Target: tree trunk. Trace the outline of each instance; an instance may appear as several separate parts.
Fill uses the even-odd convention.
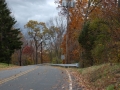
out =
[[[22,59],[21,61],[22,55],[22,50],[20,48],[20,52],[19,61],[20,67],[21,65]]]
[[[118,6],[120,9],[120,0],[118,0]]]
[[[38,59],[37,61],[38,57],[37,59],[38,53],[37,52],[38,48],[37,44],[37,40],[34,39],[35,43],[35,64],[37,64]]]
[[[41,44],[41,65],[43,63],[42,56],[42,41]]]
[[[8,67],[9,65],[9,61],[11,60],[8,60]]]
[[[51,64],[52,63],[52,59],[53,55],[52,57],[52,51],[49,51],[49,56]]]
[[[38,54],[37,51],[38,47],[36,45],[36,54],[35,61],[36,61],[35,63],[36,65],[38,60],[37,59]]]
[[[9,66],[11,59],[11,55],[8,55],[8,59],[7,57],[8,61],[8,66]]]

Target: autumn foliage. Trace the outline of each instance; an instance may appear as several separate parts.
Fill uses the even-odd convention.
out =
[[[61,13],[62,15],[67,16],[67,8],[69,12],[68,29],[67,27],[68,43],[69,61],[70,62],[80,62],[82,68],[83,67],[90,66],[96,64],[106,63],[108,62],[112,63],[115,62],[119,63],[120,61],[120,8],[117,0],[76,0],[74,8],[70,8],[62,7],[61,4],[62,0],[59,0],[59,4],[58,8],[61,8]],[[63,47],[63,53],[66,54],[66,35],[65,33],[64,38],[61,47],[62,49]]]
[[[32,55],[34,51],[33,47],[29,46],[26,46],[23,50],[23,54]]]

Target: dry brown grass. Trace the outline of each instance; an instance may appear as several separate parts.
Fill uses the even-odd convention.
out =
[[[102,64],[104,65],[94,66],[82,69],[72,69],[72,76],[73,74],[76,78],[80,86],[81,84],[81,86],[85,88],[82,90],[120,90],[120,64]],[[112,84],[112,88],[109,89],[109,88]]]

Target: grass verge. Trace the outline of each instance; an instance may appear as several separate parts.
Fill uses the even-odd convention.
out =
[[[10,69],[18,67],[18,66],[11,64],[10,63],[8,67],[8,64],[4,63],[0,63],[0,70],[3,70]]]
[[[109,64],[101,64],[103,65],[88,67],[89,68],[78,69],[74,69],[74,71],[76,70],[79,75],[77,78],[80,78],[79,82],[82,87],[83,85],[83,87],[88,89],[86,90],[120,90],[120,64],[111,64],[113,65]]]

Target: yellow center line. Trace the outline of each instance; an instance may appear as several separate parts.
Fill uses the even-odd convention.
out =
[[[38,66],[34,68],[20,73],[12,76],[4,79],[2,80],[0,80],[0,85],[4,83],[14,79],[26,74],[38,68],[40,66]]]

